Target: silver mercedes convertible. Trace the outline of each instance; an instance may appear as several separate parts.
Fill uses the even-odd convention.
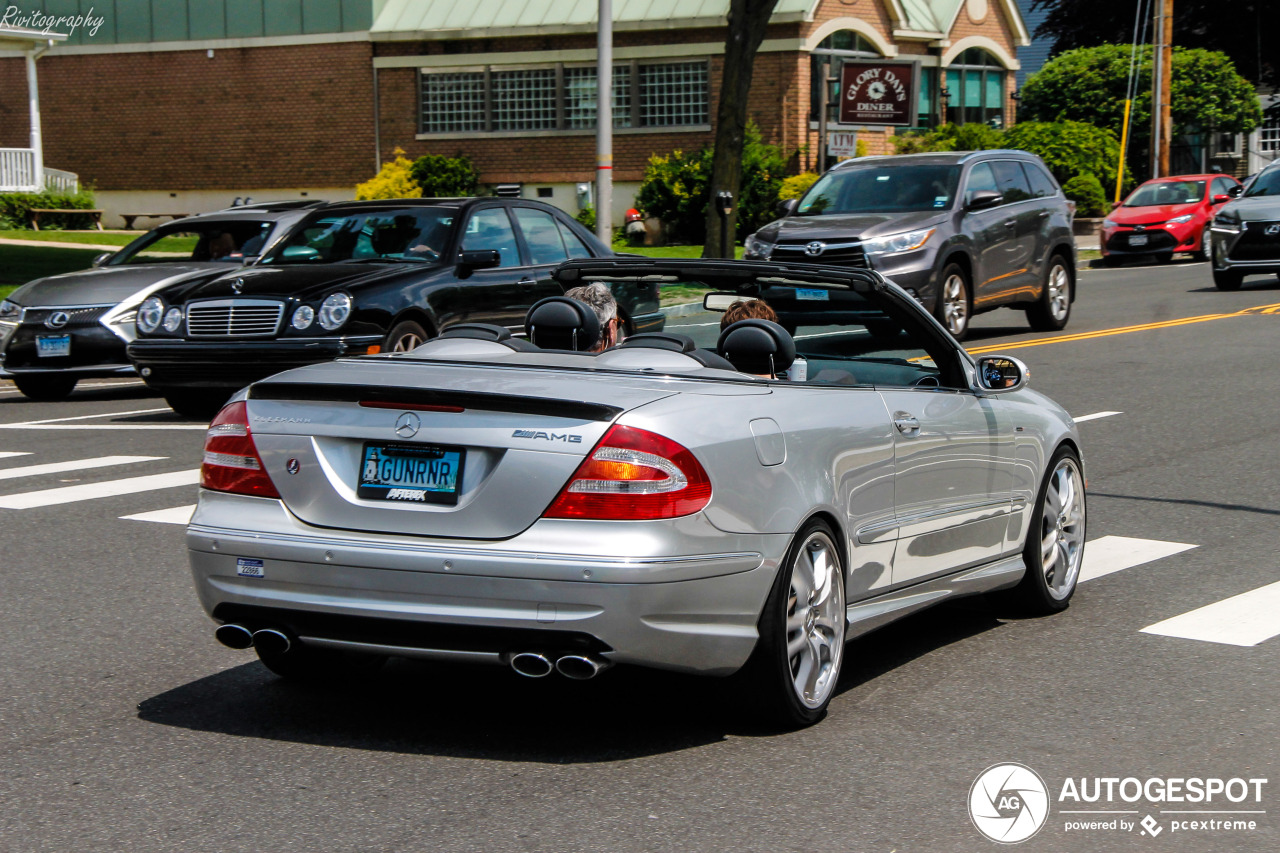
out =
[[[780,723],[801,726],[819,720],[836,690],[847,640],[915,611],[958,596],[995,592],[1024,611],[1047,613],[1065,609],[1077,585],[1085,538],[1084,470],[1076,426],[1061,406],[1027,387],[1027,367],[1009,356],[972,357],[909,295],[874,271],[793,264],[617,258],[567,262],[554,273],[565,288],[592,282],[654,282],[707,287],[706,308],[753,315],[721,328],[717,314],[697,314],[596,354],[600,322],[583,303],[557,296],[530,310],[523,338],[497,326],[460,325],[411,352],[346,359],[282,373],[242,390],[216,417],[207,434],[199,504],[186,535],[196,586],[221,643],[254,649],[266,667],[286,678],[326,678],[398,656],[507,665],[524,676],[587,679],[618,663],[734,678]]]

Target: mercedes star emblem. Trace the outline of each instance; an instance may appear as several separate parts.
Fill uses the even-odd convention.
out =
[[[46,319],[45,324],[47,328],[54,329],[59,329],[67,325],[70,319],[69,314],[63,311],[55,311]]]
[[[821,255],[826,247],[826,243],[822,241],[813,241],[806,244],[804,248],[805,254],[811,256],[816,256]]]
[[[231,288],[234,293],[239,294],[242,292],[244,286],[244,282],[243,278],[238,278],[232,283]]]
[[[394,430],[396,435],[402,438],[410,438],[418,433],[420,426],[420,420],[418,416],[411,412],[404,412],[397,419]]]

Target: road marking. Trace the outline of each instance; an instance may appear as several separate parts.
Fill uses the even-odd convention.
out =
[[[0,459],[32,455],[28,452],[0,451]]]
[[[15,509],[28,509],[167,488],[193,485],[199,482],[200,474],[199,468],[191,470],[151,475],[16,494],[0,497],[0,508]]]
[[[162,523],[186,525],[190,520],[195,509],[195,504],[129,515],[119,517],[123,520],[133,520]]]
[[[1084,560],[1077,583],[1082,583],[1195,548],[1196,545],[1164,541],[1114,536],[1105,536],[1086,543]]]
[[[117,412],[110,412],[86,415],[21,422],[12,426],[20,425],[24,426],[59,423],[63,422],[76,421],[141,414],[147,414],[171,411],[169,407],[165,407]],[[9,423],[3,426],[10,426]]]
[[[1108,417],[1123,414],[1123,412],[1113,411],[1104,411],[1072,418],[1077,423],[1079,423]]]
[[[1211,314],[1151,323],[1041,339],[977,347],[967,351],[973,355],[1085,340],[1129,333],[1167,328],[1253,314],[1280,314],[1280,304],[1245,309],[1233,313]]]
[[[142,462],[162,460],[168,457],[142,456],[107,456],[94,458],[0,469],[0,480],[13,479],[23,477],[83,470]]]
[[[1208,605],[1140,629],[1143,633],[1246,647],[1257,645],[1280,634],[1280,581]]]

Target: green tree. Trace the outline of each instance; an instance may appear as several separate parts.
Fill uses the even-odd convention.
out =
[[[477,195],[479,181],[479,174],[468,157],[461,154],[452,158],[441,155],[424,155],[413,161],[410,172],[412,178],[422,189],[423,196],[428,198],[469,197]]]
[[[960,124],[948,123],[926,133],[909,133],[893,137],[892,140],[896,153],[903,154],[948,151],[962,151],[985,150],[1006,147],[1004,133],[985,124],[978,123]]]
[[[1065,121],[1061,122],[1020,122],[1005,132],[1006,147],[1032,152],[1042,159],[1060,184],[1065,184],[1078,177],[1091,175],[1100,180],[1114,181],[1119,160],[1119,140],[1111,131],[1080,122]]]
[[[1113,44],[1068,51],[1051,60],[1023,85],[1019,119],[1048,122],[1077,121],[1106,129],[1121,136],[1131,52],[1130,46]],[[1226,54],[1204,50],[1174,47],[1171,90],[1172,118],[1176,135],[1199,131],[1248,133],[1261,123],[1261,109],[1254,87],[1237,73]],[[1132,109],[1128,163],[1141,173],[1150,136],[1152,48],[1140,47],[1135,99]]]

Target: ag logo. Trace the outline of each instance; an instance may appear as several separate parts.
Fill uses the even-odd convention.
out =
[[[976,828],[992,841],[1005,844],[1015,844],[1029,839],[1039,831],[1046,821],[1049,809],[1049,798],[1045,784],[1039,775],[1023,764],[1005,763],[991,766],[977,778],[971,788],[968,804],[970,816]]]

